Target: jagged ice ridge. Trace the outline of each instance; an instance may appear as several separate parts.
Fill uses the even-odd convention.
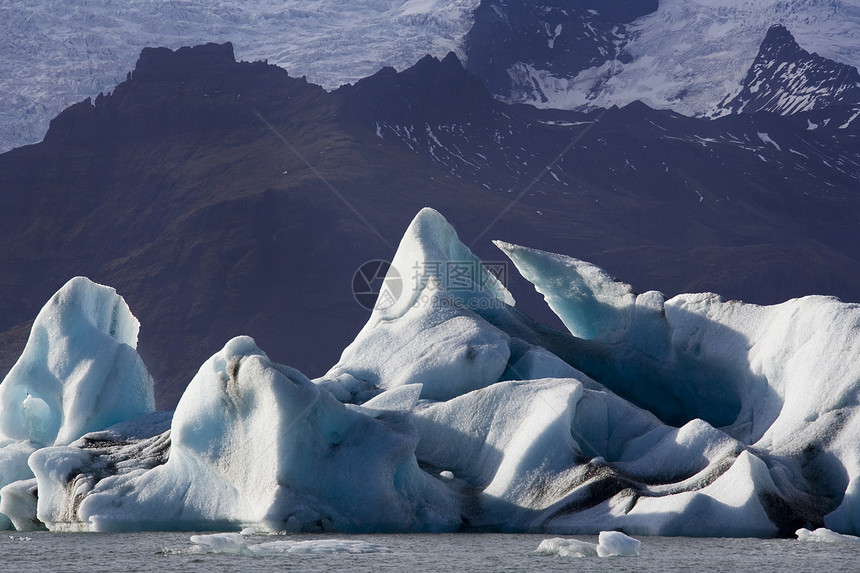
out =
[[[587,262],[503,242],[496,242],[564,322],[569,334],[542,326],[516,310],[513,296],[474,256],[439,212],[424,208],[407,228],[391,267],[410,280],[400,297],[377,305],[365,326],[326,375],[313,381],[292,368],[272,362],[249,337],[235,337],[201,366],[173,413],[153,413],[152,381],[134,349],[139,325],[115,291],[78,277],[63,287],[38,316],[23,356],[0,386],[0,510],[17,529],[104,531],[241,528],[275,531],[434,531],[483,530],[576,533],[622,530],[629,534],[768,537],[828,528],[842,534],[860,534],[860,464],[858,407],[860,306],[816,295],[766,307],[724,300],[713,294],[684,294],[667,300],[658,292],[637,293]],[[549,540],[542,551],[562,553],[638,552],[638,543],[609,536],[596,547]]]

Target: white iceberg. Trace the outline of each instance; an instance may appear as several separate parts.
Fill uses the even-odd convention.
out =
[[[241,533],[228,532],[222,533],[202,535],[194,535],[190,537],[190,541],[196,545],[199,551],[217,553],[241,553],[247,551],[247,545],[245,539]]]
[[[378,418],[350,410],[297,371],[271,362],[248,336],[233,339],[202,366],[177,405],[169,433],[169,458],[164,463],[122,474],[104,475],[100,462],[78,446],[45,448],[29,460],[39,482],[38,518],[52,529],[107,531],[143,529],[193,529],[255,525],[266,531],[292,530],[387,531],[452,529],[459,519],[453,497],[437,479],[420,470],[413,452],[417,440],[400,413]],[[146,441],[126,447],[140,448]]]
[[[0,489],[0,510],[10,521],[12,526],[19,531],[27,531],[45,529],[44,525],[36,518],[38,497],[38,484],[35,478],[23,479],[12,482]]]
[[[400,244],[388,274],[405,280],[406,284],[400,297],[391,304],[376,306],[368,322],[353,342],[345,349],[339,362],[318,382],[345,401],[362,400],[361,390],[393,388],[405,384],[422,384],[421,397],[436,400],[446,400],[498,381],[507,366],[510,355],[509,336],[480,318],[473,310],[514,304],[514,299],[502,284],[458,238],[454,230],[439,213],[430,209],[422,209],[411,223]]]
[[[599,557],[632,556],[638,556],[640,552],[641,542],[628,536],[621,532],[615,531],[604,531],[599,533],[597,552]]]
[[[567,538],[556,538],[546,539],[541,542],[534,554],[543,555],[549,555],[561,557],[605,557],[628,556],[639,556],[641,542],[617,531],[601,531],[598,537],[598,544]]]
[[[360,540],[344,539],[281,540],[258,543],[249,543],[242,534],[229,532],[201,535],[192,535],[189,540],[195,545],[188,551],[193,554],[202,553],[240,553],[271,554],[285,553],[296,554],[352,554],[385,553],[391,551],[385,546]]]
[[[796,532],[797,540],[805,542],[830,543],[856,543],[860,542],[860,537],[838,533],[825,528],[819,528],[813,531],[805,528],[801,528]]]
[[[573,332],[588,336],[592,345],[577,356],[567,355],[567,360],[627,399],[651,411],[670,424],[679,425],[692,418],[703,418],[750,449],[750,456],[763,458],[771,479],[750,478],[757,484],[753,489],[770,513],[784,512],[783,502],[796,509],[800,520],[824,509],[824,523],[841,531],[860,531],[860,520],[854,511],[859,468],[856,441],[858,426],[856,396],[860,387],[860,353],[860,306],[829,297],[809,296],[768,307],[723,300],[713,294],[686,294],[664,301],[660,293],[637,294],[592,265],[564,256],[497,242]],[[711,524],[708,528],[727,534],[733,529]],[[760,490],[771,490],[770,480],[779,493],[776,498]],[[581,301],[581,309],[570,303],[571,299]]]
[[[9,441],[26,441],[41,445],[67,444],[88,433],[154,411],[153,381],[136,351],[139,324],[122,298],[111,288],[96,284],[80,276],[71,280],[53,296],[37,316],[24,352],[0,385],[0,438]]]
[[[0,488],[21,480],[28,480],[34,477],[28,465],[30,454],[44,446],[69,444],[85,434],[153,412],[155,403],[152,379],[136,351],[139,324],[122,297],[112,288],[96,284],[83,277],[77,277],[65,284],[46,304],[35,319],[28,342],[21,356],[0,385]],[[0,489],[0,511],[29,512],[33,495],[3,494]],[[14,524],[21,529],[32,522],[35,514],[21,516]],[[15,501],[4,499],[9,495],[15,495]],[[29,491],[26,486],[18,492]]]
[[[577,557],[581,558],[598,556],[597,549],[597,544],[574,539],[557,538],[543,539],[534,554],[543,555],[563,557]]]
[[[681,295],[667,300],[658,292],[639,293],[586,262],[505,243],[498,243],[569,327],[569,334],[542,326],[516,310],[509,292],[460,241],[441,215],[426,208],[409,225],[388,276],[408,280],[399,297],[375,308],[364,328],[327,374],[313,382],[294,369],[272,362],[247,336],[232,339],[199,369],[173,413],[151,413],[151,381],[133,349],[138,324],[110,292],[79,279],[38,318],[27,350],[0,389],[5,447],[0,448],[0,507],[19,528],[102,531],[153,529],[276,531],[510,531],[602,535],[597,546],[547,541],[545,552],[632,556],[639,546],[624,534],[786,537],[824,527],[841,534],[860,534],[860,423],[857,399],[860,388],[860,307],[825,297],[808,297],[766,307],[723,300],[712,294]],[[217,551],[364,551],[342,545],[248,544],[241,537],[223,536],[196,540]],[[121,389],[134,398],[127,404],[114,395]]]

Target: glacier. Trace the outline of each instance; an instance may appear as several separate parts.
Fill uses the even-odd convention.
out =
[[[481,0],[418,0],[311,2],[284,0],[177,2],[142,0],[121,4],[109,1],[44,0],[0,3],[0,33],[6,40],[0,64],[0,152],[42,140],[50,120],[71,104],[109,92],[125,78],[143,47],[161,46],[173,49],[196,44],[233,42],[238,57],[247,61],[264,60],[330,90],[371,75],[386,66],[404,70],[427,54],[442,58],[451,50],[464,60],[463,44]],[[626,105],[638,99],[653,108],[670,109],[685,115],[717,114],[718,103],[737,94],[770,25],[784,24],[803,46],[829,59],[856,67],[860,64],[860,49],[854,38],[860,22],[860,7],[856,0],[837,0],[817,2],[773,0],[661,0],[657,11],[635,20],[624,38],[614,38],[633,59],[615,59],[589,69],[552,72],[535,67],[527,54],[508,71],[524,89],[500,96],[542,107],[582,110]],[[542,22],[551,41],[572,31],[550,22]],[[546,102],[535,96],[534,85],[546,96]]]
[[[232,42],[239,57],[248,61],[264,60],[287,69],[294,77],[306,76],[308,80],[329,89],[369,76],[386,66],[406,68],[428,53],[440,57],[453,50],[460,51],[461,39],[471,26],[472,12],[480,0],[417,0],[329,2],[306,2],[302,0],[259,0],[251,3],[234,0],[220,0],[216,2],[165,2],[158,0],[139,0],[119,4],[106,0],[83,3],[72,0],[3,3],[0,7],[0,32],[6,40],[0,68],[0,152],[42,140],[51,118],[73,103],[108,92],[128,74],[143,47],[162,46],[173,49],[196,44]]]
[[[635,20],[628,25],[627,37],[621,40],[629,58],[624,61],[613,59],[594,67],[566,74],[540,69],[527,60],[518,62],[510,68],[509,74],[521,88],[510,95],[510,101],[529,103],[538,107],[585,110],[623,106],[638,100],[655,109],[669,109],[687,116],[717,116],[726,112],[717,109],[720,102],[729,100],[741,91],[743,78],[753,63],[761,43],[771,25],[780,24],[787,28],[804,48],[829,59],[855,67],[860,66],[860,46],[854,39],[860,18],[860,5],[854,0],[836,0],[825,2],[813,2],[774,0],[660,0],[657,10]]]
[[[604,534],[596,547],[552,539],[540,551],[571,554],[636,554],[639,545],[625,535],[816,537],[806,532],[860,533],[860,466],[858,398],[860,387],[860,306],[814,295],[767,307],[725,300],[710,292],[669,297],[654,291],[639,293],[591,263],[497,240],[496,244],[559,316],[568,333],[542,325],[516,310],[513,293],[464,245],[440,212],[420,210],[404,234],[388,273],[406,281],[399,297],[377,303],[364,327],[327,373],[315,380],[272,360],[247,336],[234,337],[208,359],[189,383],[174,412],[154,412],[151,377],[134,349],[139,325],[118,293],[82,278],[70,280],[40,312],[22,357],[0,386],[0,508],[8,527],[62,531],[174,530],[372,532],[481,531]],[[240,537],[200,537],[201,546],[230,551],[247,551]],[[280,545],[272,551],[304,550]]]

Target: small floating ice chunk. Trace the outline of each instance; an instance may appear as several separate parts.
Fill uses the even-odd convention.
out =
[[[453,480],[454,478],[454,474],[450,471],[446,470],[441,472],[440,471],[439,475],[442,479],[447,480]]]
[[[599,535],[597,544],[573,539],[558,538],[546,539],[541,542],[535,553],[541,555],[553,555],[561,557],[602,557],[625,556],[638,556],[641,543],[637,540],[617,531],[603,531]]]
[[[639,540],[634,539],[618,531],[604,531],[599,534],[597,550],[598,557],[623,556],[638,556],[641,544]]]
[[[556,538],[542,540],[539,546],[535,553],[541,555],[552,555],[560,557],[598,557],[597,544],[587,542],[573,539]]]
[[[220,553],[241,553],[247,549],[246,543],[241,533],[229,532],[231,533],[222,533],[202,535],[194,535],[190,537],[191,542],[199,546],[204,546],[208,551]]]
[[[319,539],[300,541],[283,540],[253,544],[248,544],[241,533],[232,532],[190,536],[190,541],[196,545],[192,549],[193,553],[199,552],[212,553],[244,553],[249,551],[255,553],[327,554],[337,553],[360,554],[390,552],[389,548],[383,545],[357,540],[333,539]]]
[[[838,543],[851,542],[855,543],[860,541],[860,537],[838,533],[825,528],[819,528],[813,531],[805,528],[801,528],[796,531],[796,535],[799,541],[810,542]]]
[[[390,552],[390,549],[383,545],[356,540],[330,539],[322,539],[318,540],[296,541],[279,541],[267,542],[248,546],[250,550],[256,553],[281,553],[304,554],[320,554],[343,553],[353,554],[384,553]]]

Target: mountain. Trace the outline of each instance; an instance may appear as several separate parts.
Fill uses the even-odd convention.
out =
[[[536,3],[522,0],[489,0],[482,2],[475,12],[473,25],[463,40],[468,69],[483,79],[491,92],[516,101],[538,102],[546,106],[550,101],[540,82],[531,72],[535,70],[556,77],[572,77],[583,70],[600,67],[611,61],[630,62],[627,46],[632,38],[629,26],[634,20],[657,9],[657,0],[625,0],[609,3],[594,1],[565,2],[548,0]]]
[[[427,53],[442,56],[459,45],[472,23],[471,14],[479,0],[392,1],[360,0],[331,3],[310,3],[303,0],[216,0],[208,2],[164,2],[160,0],[137,0],[121,3],[105,0],[82,3],[75,0],[10,1],[0,4],[0,35],[7,39],[0,52],[0,152],[42,140],[51,118],[73,103],[109,90],[124,79],[143,47],[162,46],[174,49],[210,42],[232,42],[240,59],[248,61],[264,60],[282,67],[296,77],[307,76],[310,81],[329,89],[366,77],[385,65],[405,69]]]
[[[135,0],[132,4],[98,0],[83,3],[72,0],[13,1],[0,4],[0,34],[6,39],[0,59],[0,151],[42,140],[51,119],[71,104],[107,91],[123,80],[144,46],[164,46],[172,49],[209,42],[233,42],[239,60],[272,62],[329,90],[356,81],[388,65],[402,71],[427,53],[440,58],[452,50],[486,82],[495,97],[544,107],[586,110],[642,101],[652,107],[695,116],[713,114],[719,103],[735,97],[767,31],[774,23],[784,25],[804,48],[839,63],[860,66],[860,45],[855,40],[860,24],[860,8],[854,0],[766,0],[754,3],[743,0],[724,0],[716,4],[706,0],[622,0],[613,2],[540,0],[410,0],[310,3],[297,0],[170,2]]]
[[[860,46],[854,39],[860,26],[860,5],[852,1],[839,0],[816,2],[767,0],[755,3],[732,0],[716,3],[705,0],[677,0],[613,2],[608,10],[605,3],[591,2],[553,3],[541,2],[535,5],[520,1],[484,0],[475,14],[475,23],[466,38],[465,49],[469,67],[487,75],[496,95],[511,102],[530,103],[540,107],[585,110],[621,106],[639,100],[654,108],[668,109],[690,116],[713,116],[719,104],[732,98],[741,90],[741,84],[771,26],[781,24],[795,36],[800,44],[828,59],[857,67],[860,63]],[[582,56],[573,58],[569,51]]]
[[[835,62],[803,50],[788,30],[781,26],[774,26],[769,31],[752,66],[743,82],[741,93],[719,107],[723,113],[749,113],[757,111],[766,111],[784,115],[841,106],[854,106],[860,111],[860,75],[857,68]]]
[[[541,109],[497,101],[453,53],[441,60],[429,56],[401,73],[389,68],[332,93],[265,62],[235,62],[232,44],[210,44],[192,48],[143,50],[134,70],[109,94],[75,104],[54,118],[44,142],[0,154],[0,197],[8,222],[0,230],[4,272],[0,278],[0,374],[10,368],[23,348],[32,319],[51,294],[76,274],[116,288],[141,322],[139,352],[154,377],[159,408],[172,407],[200,364],[234,335],[249,334],[276,360],[316,377],[328,369],[367,318],[367,311],[353,295],[354,280],[363,263],[391,259],[404,228],[423,206],[437,208],[460,230],[460,239],[486,262],[505,261],[489,240],[495,238],[591,260],[642,289],[659,289],[668,294],[711,291],[761,304],[817,292],[860,301],[860,263],[856,225],[860,155],[856,124],[807,129],[815,111],[784,117],[765,112],[737,114],[714,120],[694,119],[639,103],[586,113]],[[548,324],[557,324],[540,297],[502,262],[498,270],[516,293],[520,310]],[[416,270],[400,269],[405,289]]]

